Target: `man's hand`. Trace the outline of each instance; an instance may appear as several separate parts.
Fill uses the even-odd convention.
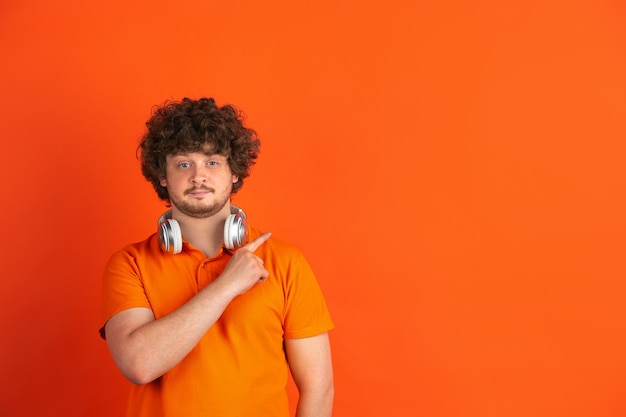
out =
[[[271,236],[271,232],[267,232],[235,251],[232,257],[215,283],[219,283],[230,286],[236,293],[236,295],[240,295],[246,292],[257,283],[265,281],[270,273],[264,268],[264,264],[262,259],[253,253]]]

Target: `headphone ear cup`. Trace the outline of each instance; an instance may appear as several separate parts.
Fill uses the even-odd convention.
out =
[[[227,249],[232,250],[239,248],[247,243],[248,235],[248,230],[246,218],[239,213],[228,215],[224,227],[224,245]]]
[[[231,213],[226,220],[224,227],[224,244],[226,248],[230,250],[235,249],[235,244],[233,235],[234,229],[234,219],[235,215]]]
[[[182,250],[182,234],[180,226],[176,220],[168,218],[160,222],[159,234],[161,250],[171,254],[179,254]]]

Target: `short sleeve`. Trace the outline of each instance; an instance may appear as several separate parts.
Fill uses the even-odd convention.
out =
[[[328,331],[334,328],[334,324],[332,320],[324,297],[318,282],[310,266],[300,252],[290,263],[287,280],[285,314],[285,338],[301,338],[314,336]]]
[[[149,308],[151,307],[146,295],[141,277],[134,258],[128,251],[117,251],[109,260],[105,268],[102,283],[102,303],[101,310],[103,327],[100,330],[101,336],[105,339],[104,326],[109,319],[114,315],[122,311],[130,308],[141,307]]]

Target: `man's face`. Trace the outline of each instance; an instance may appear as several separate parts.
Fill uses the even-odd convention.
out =
[[[229,200],[233,184],[238,180],[237,176],[232,174],[226,157],[222,155],[197,152],[193,152],[166,156],[166,176],[160,180],[161,185],[167,188],[172,206],[182,213],[191,217],[200,218],[210,217],[220,211]]]

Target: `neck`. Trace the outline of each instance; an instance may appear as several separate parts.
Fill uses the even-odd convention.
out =
[[[211,216],[206,218],[196,218],[185,215],[179,211],[174,206],[172,209],[172,218],[178,221],[180,226],[183,239],[194,247],[202,251],[206,257],[210,257],[214,256],[218,253],[223,242],[224,230],[225,221],[230,214],[230,204],[226,204],[223,209]]]

